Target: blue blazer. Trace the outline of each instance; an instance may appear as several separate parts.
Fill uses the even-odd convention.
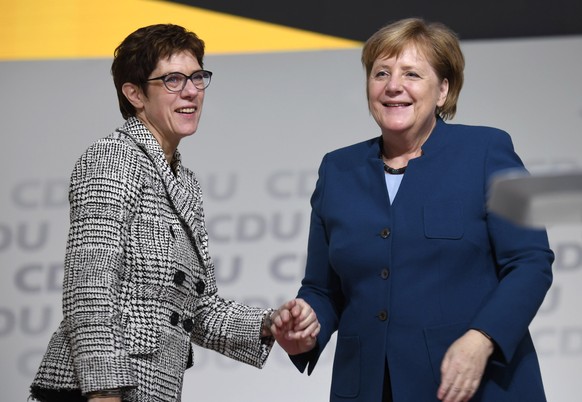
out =
[[[306,300],[315,310],[322,326],[316,349],[309,353],[291,357],[299,370],[311,372],[333,333],[338,330],[330,401],[381,401],[385,362],[389,365],[394,401],[399,402],[437,401],[441,361],[449,346],[471,328],[482,330],[492,337],[496,347],[474,401],[545,401],[539,366],[528,328],[551,284],[553,255],[545,232],[518,227],[489,213],[486,208],[487,188],[493,174],[507,168],[524,168],[507,133],[493,128],[446,124],[440,118],[423,148],[423,156],[410,161],[394,202],[390,205],[380,153],[379,137],[329,153],[323,159],[313,197],[306,270],[298,296]]]

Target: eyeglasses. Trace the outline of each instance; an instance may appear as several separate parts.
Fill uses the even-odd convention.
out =
[[[162,80],[166,88],[171,92],[181,92],[185,87],[188,80],[191,80],[195,87],[200,90],[207,88],[210,83],[212,75],[212,72],[205,70],[199,70],[194,72],[189,76],[179,72],[174,72],[158,77],[147,79],[147,81]]]

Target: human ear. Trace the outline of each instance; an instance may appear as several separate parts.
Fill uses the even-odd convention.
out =
[[[122,91],[127,100],[133,105],[136,110],[142,109],[144,104],[142,98],[145,96],[142,91],[140,87],[135,84],[127,82],[122,85]]]
[[[440,84],[439,89],[439,97],[437,103],[437,107],[442,107],[444,104],[447,98],[449,89],[449,82],[447,78],[444,78]]]

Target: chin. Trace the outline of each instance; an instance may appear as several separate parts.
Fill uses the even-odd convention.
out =
[[[191,125],[183,127],[182,134],[184,136],[190,136],[194,134],[197,130],[198,128],[198,124],[194,125]]]
[[[411,125],[405,124],[382,124],[381,127],[382,132],[390,133],[390,132],[394,133],[401,132],[411,129]]]
[[[195,129],[194,131],[188,132],[184,134],[181,135],[181,137],[185,138],[193,135],[197,132],[196,131]]]

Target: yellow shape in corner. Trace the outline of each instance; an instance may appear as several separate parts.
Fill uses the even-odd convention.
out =
[[[339,49],[361,47],[361,42],[348,40],[220,13],[169,2],[149,0],[0,0],[0,60],[68,59],[73,58],[110,58],[118,44],[130,33],[142,26],[160,23],[171,23],[181,25],[194,32],[205,41],[207,54],[292,51]]]

